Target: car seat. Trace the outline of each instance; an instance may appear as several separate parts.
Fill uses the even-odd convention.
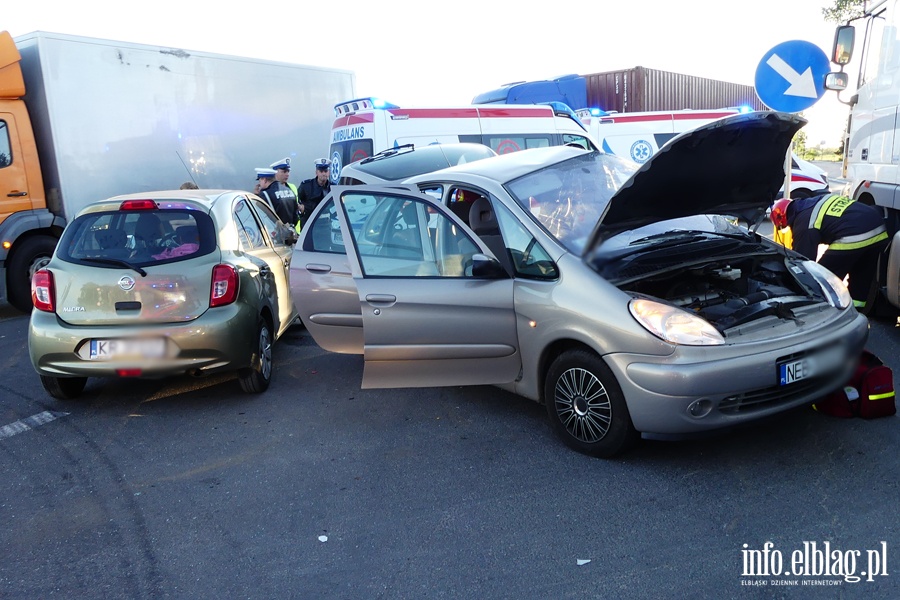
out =
[[[470,228],[488,247],[511,277],[514,273],[511,257],[505,245],[495,213],[490,202],[487,198],[480,196],[473,202],[469,211],[468,220]]]

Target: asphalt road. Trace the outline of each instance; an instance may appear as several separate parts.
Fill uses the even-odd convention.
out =
[[[900,483],[898,418],[842,420],[802,409],[752,427],[699,440],[672,442],[646,441],[626,456],[613,460],[592,459],[569,450],[552,434],[542,407],[492,387],[360,391],[361,358],[322,352],[301,328],[294,328],[275,349],[276,373],[271,389],[261,396],[243,395],[235,378],[91,381],[82,401],[62,404],[45,395],[27,357],[27,317],[7,312],[0,329],[0,599],[73,598],[520,598],[900,598],[898,498]],[[830,576],[743,576],[750,549],[762,552],[771,541],[765,563],[790,569],[794,553],[839,552],[834,570],[858,574],[883,555],[887,572],[854,583]],[[893,321],[874,321],[869,347],[900,371],[899,333]]]

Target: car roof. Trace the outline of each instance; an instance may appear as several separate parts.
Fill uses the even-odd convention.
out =
[[[476,143],[446,143],[415,146],[410,144],[389,149],[342,167],[340,178],[350,177],[369,183],[400,181],[420,174],[433,172],[462,162],[466,164],[497,155],[490,147]]]
[[[427,174],[417,176],[404,180],[404,183],[416,183],[428,180],[440,179],[442,175],[453,176],[464,173],[483,177],[494,180],[502,184],[532,172],[538,169],[581,155],[592,152],[581,148],[570,146],[553,146],[549,147],[529,149],[488,158],[478,161],[446,168]]]
[[[176,202],[181,207],[189,207],[195,209],[203,210],[208,212],[216,201],[223,197],[232,197],[247,194],[243,192],[234,190],[220,190],[210,189],[208,190],[174,190],[132,193],[116,196],[87,205],[77,214],[118,210],[123,202],[135,200],[170,201]]]

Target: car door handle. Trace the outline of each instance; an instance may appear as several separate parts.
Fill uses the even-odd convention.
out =
[[[306,268],[309,272],[316,273],[328,273],[332,270],[330,265],[322,264],[307,264]]]
[[[9,197],[20,197],[27,196],[27,191],[22,191],[20,192],[11,192],[6,195]]]
[[[370,294],[365,297],[367,302],[371,303],[380,304],[391,304],[395,303],[397,299],[396,296],[389,294]]]

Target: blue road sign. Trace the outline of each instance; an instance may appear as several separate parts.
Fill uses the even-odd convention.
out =
[[[795,40],[781,43],[770,50],[764,55],[757,68],[755,76],[755,87],[757,95],[764,104],[773,110],[796,113],[810,107],[825,94],[825,75],[830,72],[830,65],[827,55],[817,46],[807,41]]]

